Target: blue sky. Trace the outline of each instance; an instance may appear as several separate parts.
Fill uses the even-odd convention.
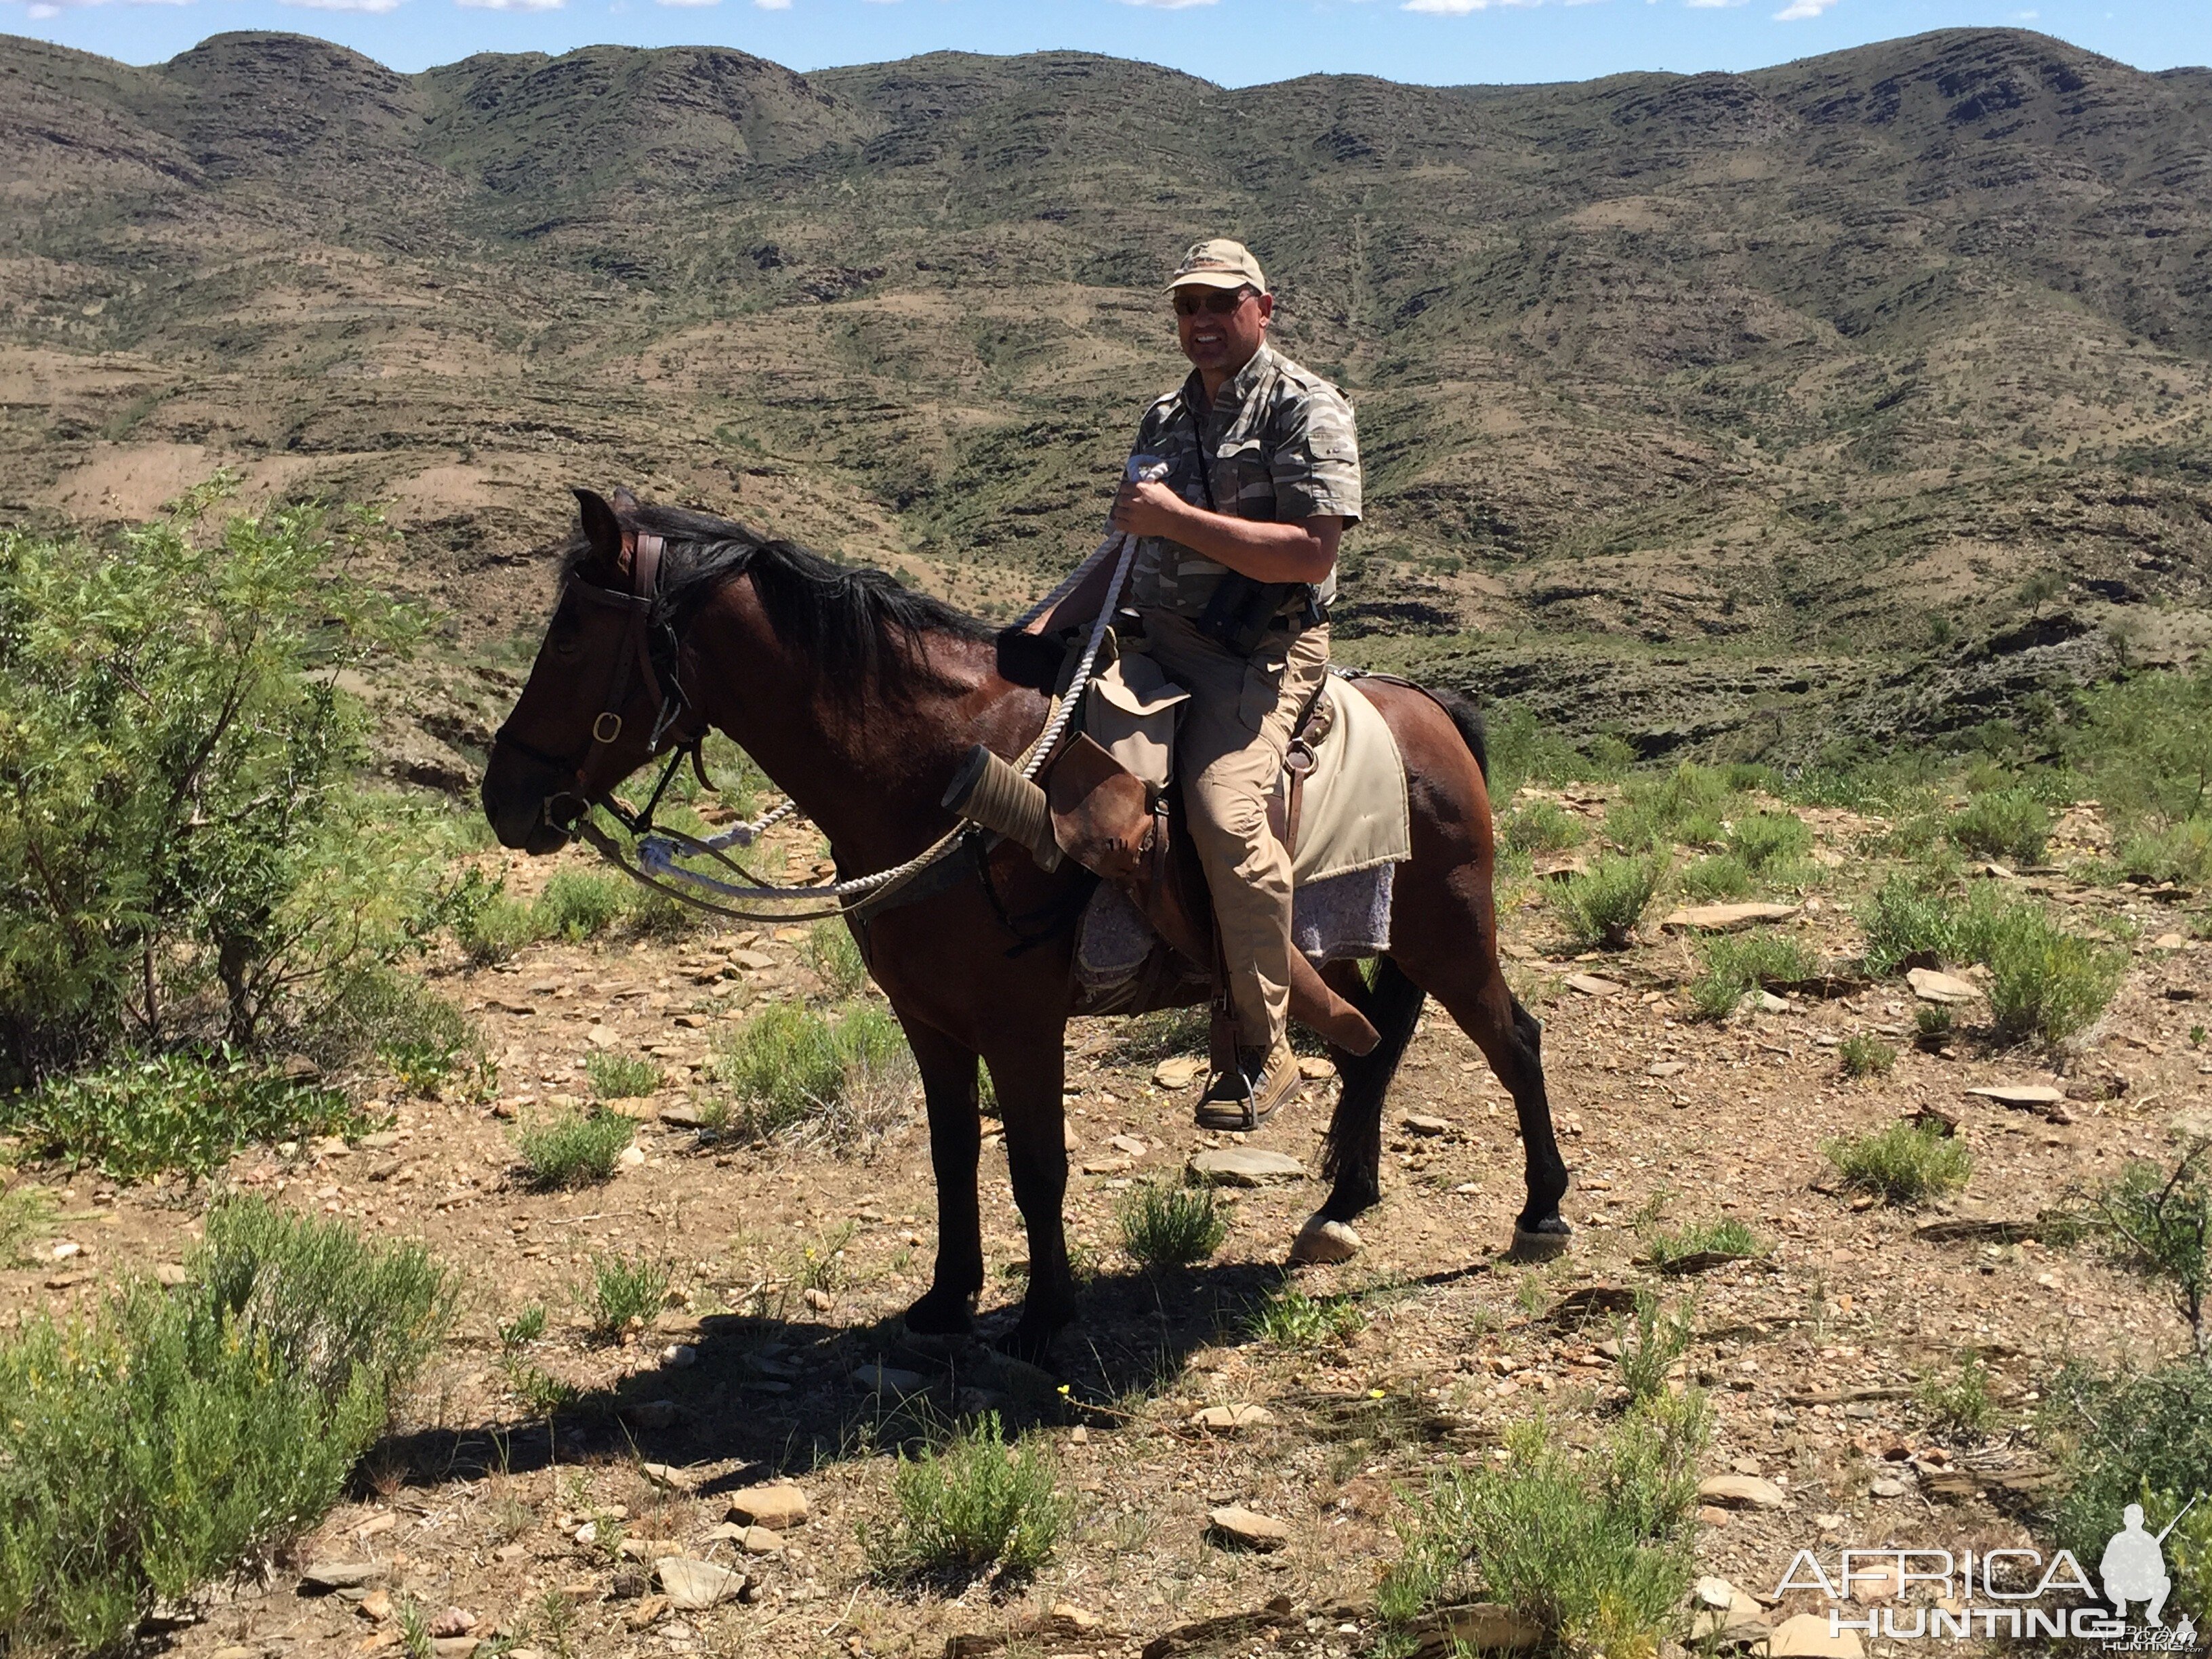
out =
[[[1744,70],[1947,26],[2004,25],[2036,28],[2147,70],[2212,63],[2212,0],[0,0],[0,31],[26,33],[136,63],[161,61],[213,33],[237,29],[295,30],[337,40],[410,71],[481,52],[562,52],[592,43],[727,45],[800,69],[890,59],[945,48],[999,53],[1073,47],[1163,63],[1227,85],[1248,85],[1320,71],[1360,72],[1431,84],[1573,80],[1630,70]]]

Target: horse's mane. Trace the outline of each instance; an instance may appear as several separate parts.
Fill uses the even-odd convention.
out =
[[[814,665],[827,685],[851,692],[898,683],[921,665],[922,636],[935,633],[981,642],[996,640],[1002,630],[931,595],[907,587],[881,570],[843,566],[796,543],[768,538],[749,527],[692,509],[642,505],[624,516],[629,524],[664,538],[665,549],[654,619],[681,629],[726,581],[750,574],[774,632]],[[563,574],[572,574],[591,550],[580,535],[564,548]]]

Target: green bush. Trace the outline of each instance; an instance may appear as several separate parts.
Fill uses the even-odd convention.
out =
[[[1740,795],[1721,771],[1686,763],[1661,777],[1632,779],[1609,811],[1606,826],[1607,837],[1624,850],[1667,849],[1678,842],[1691,846],[1717,846],[1726,836],[1721,824]]]
[[[467,958],[477,966],[489,966],[507,962],[541,937],[538,917],[529,904],[501,891],[476,908],[456,925],[456,936]]]
[[[609,1254],[596,1254],[592,1262],[592,1277],[583,1299],[591,1314],[592,1334],[604,1342],[621,1341],[634,1328],[649,1325],[663,1309],[673,1275],[670,1263],[651,1258],[629,1259]]]
[[[632,902],[631,884],[617,873],[590,868],[558,870],[549,878],[532,908],[532,924],[540,937],[559,937],[571,943],[582,943],[608,932],[628,914]]]
[[[1956,1442],[1977,1443],[1983,1438],[1996,1417],[1996,1407],[1990,1389],[1990,1376],[1984,1363],[1977,1356],[1969,1358],[1954,1378],[1948,1382],[1929,1378],[1915,1394],[1930,1429],[1942,1439]]]
[[[337,975],[313,1041],[305,1045],[326,1064],[338,1064],[372,1054],[408,1092],[432,1097],[443,1085],[486,1064],[478,1032],[465,1012],[415,975],[379,963],[368,963]]]
[[[354,786],[366,722],[357,702],[337,689],[344,672],[412,637],[413,621],[344,576],[342,558],[381,538],[375,520],[300,507],[228,520],[217,535],[201,535],[198,523],[222,493],[210,485],[160,522],[125,532],[118,548],[0,532],[0,1073],[17,1082],[95,1062],[124,1043],[153,1050],[220,1036],[243,1046],[258,1042],[334,969],[402,945],[440,877],[441,849],[423,839],[375,834],[378,812]]]
[[[1861,1079],[1887,1074],[1894,1065],[1898,1052],[1893,1046],[1869,1034],[1859,1033],[1844,1041],[1837,1049],[1839,1065],[1846,1076]]]
[[[1526,855],[1561,851],[1576,845],[1585,837],[1581,820],[1553,801],[1538,799],[1515,806],[1498,827],[1498,839],[1510,853]]]
[[[2212,1331],[2206,1328],[2206,1299],[2212,1288],[2212,1143],[2194,1142],[2170,1171],[2145,1162],[2133,1162],[2096,1197],[2094,1216],[2120,1261],[2166,1289],[2190,1329],[2200,1356],[2212,1352]]]
[[[2084,693],[2067,749],[2072,764],[2095,780],[2099,794],[2109,808],[2179,823],[2197,817],[2212,804],[2212,661],[2205,661],[2193,673],[2147,672]]]
[[[1895,973],[1907,960],[1918,956],[1955,963],[1964,957],[1965,930],[1959,904],[1946,895],[1931,891],[1904,872],[1892,872],[1856,915],[1867,939],[1863,960],[1869,972],[1879,976]]]
[[[1701,858],[1686,867],[1676,878],[1682,891],[1690,898],[1707,902],[1747,897],[1753,886],[1751,871],[1731,853]]]
[[[1503,1602],[1544,1627],[1547,1647],[1567,1653],[1651,1654],[1679,1630],[1691,1581],[1698,1458],[1709,1434],[1707,1406],[1700,1395],[1640,1407],[1587,1450],[1578,1449],[1540,1416],[1508,1429],[1504,1460],[1455,1467],[1431,1476],[1427,1491],[1397,1528],[1401,1553],[1377,1589],[1377,1612],[1403,1643],[1425,1613],[1477,1600]]]
[[[1813,843],[1812,828],[1792,813],[1764,811],[1738,820],[1727,834],[1728,850],[1749,870],[1762,873],[1803,860],[1810,854]]]
[[[1880,1133],[1853,1138],[1835,1138],[1823,1142],[1821,1149],[1847,1188],[1872,1194],[1893,1205],[1912,1205],[1963,1186],[1972,1175],[1972,1153],[1963,1142],[1943,1133],[1940,1126],[1923,1127],[1908,1120],[1899,1120]]]
[[[1249,1332],[1257,1340],[1293,1351],[1309,1350],[1342,1341],[1364,1328],[1367,1320],[1356,1298],[1342,1293],[1314,1297],[1293,1285],[1286,1283],[1267,1295],[1248,1321]]]
[[[187,1264],[188,1285],[173,1293],[137,1283],[112,1295],[94,1322],[63,1324],[39,1316],[0,1346],[0,1419],[9,1428],[0,1464],[0,1637],[12,1651],[110,1651],[125,1648],[155,1604],[184,1605],[208,1582],[258,1567],[320,1524],[362,1455],[385,1429],[396,1401],[449,1328],[455,1302],[453,1281],[417,1246],[372,1247],[347,1229],[240,1202],[211,1212],[205,1243]]]
[[[2027,789],[2014,788],[1978,794],[1966,808],[1952,816],[1948,827],[1951,840],[1964,850],[1984,858],[2032,866],[2042,861],[2051,829],[2051,816],[2043,803]]]
[[[659,1066],[642,1058],[597,1050],[586,1058],[586,1081],[595,1099],[615,1099],[648,1096],[661,1087],[665,1077]]]
[[[867,980],[867,971],[858,945],[849,927],[842,921],[827,920],[815,923],[809,932],[805,947],[805,959],[833,1000],[845,1000],[858,994]]]
[[[2118,862],[2126,874],[2147,880],[2198,888],[2212,884],[2212,820],[2198,817],[2178,823],[2143,827],[2130,834],[2121,846]]]
[[[1955,1017],[1952,1009],[1947,1005],[1923,1003],[1916,1006],[1914,1021],[1917,1037],[1926,1043],[1937,1044],[1950,1037],[1955,1025]]]
[[[839,1127],[850,1120],[863,1129],[869,1126],[853,1115],[872,1095],[902,1098],[911,1064],[900,1029],[892,1016],[873,1006],[854,1006],[836,1020],[791,1003],[770,1006],[718,1046],[710,1060],[710,1076],[732,1092],[750,1133],[768,1136],[818,1124],[835,1131],[832,1139],[848,1139]]]
[[[1591,740],[1585,748],[1578,748],[1558,732],[1547,729],[1528,705],[1508,702],[1486,710],[1489,793],[1492,801],[1510,800],[1524,783],[1611,782],[1624,777],[1635,758],[1633,750],[1620,738],[1607,733]]]
[[[2066,933],[2037,904],[2020,904],[1998,912],[1984,925],[1978,953],[1990,970],[1989,995],[1999,1032],[2015,1038],[2035,1037],[2055,1046],[2096,1023],[2118,988],[2125,965],[2124,953]]]
[[[2097,1562],[2130,1503],[2143,1505],[2145,1529],[2155,1534],[2172,1524],[2194,1494],[2212,1492],[2212,1370],[2189,1357],[2148,1368],[2121,1367],[2107,1374],[2082,1361],[2071,1362],[2045,1389],[2045,1443],[2063,1447],[2060,1471],[2063,1490],[2053,1516],[2057,1541],[2087,1565]],[[2200,1501],[2165,1538],[2164,1558],[2173,1590],[2165,1616],[2170,1626],[2182,1613],[2201,1620],[2212,1613],[2212,1503]]]
[[[0,1190],[0,1267],[12,1267],[21,1261],[22,1247],[29,1238],[48,1228],[59,1208],[54,1195],[40,1186],[21,1183]]]
[[[997,1414],[990,1412],[957,1435],[942,1449],[928,1449],[911,1459],[902,1454],[890,1483],[896,1514],[888,1527],[861,1528],[861,1546],[880,1578],[907,1583],[933,1577],[969,1579],[994,1571],[1002,1584],[1031,1577],[1051,1557],[1069,1518],[1068,1506],[1056,1492],[1057,1465],[1049,1446],[1034,1437],[1008,1446]]]
[[[1652,903],[1668,866],[1664,855],[1603,855],[1595,860],[1587,870],[1574,874],[1558,888],[1556,903],[1577,942],[1611,949],[1624,949]]]
[[[1704,1018],[1720,1020],[1732,1014],[1749,993],[1768,984],[1792,984],[1814,976],[1818,965],[1794,935],[1768,931],[1710,938],[1702,946],[1703,971],[1688,987],[1694,1010]]]
[[[353,1133],[365,1124],[339,1091],[301,1083],[249,1061],[221,1052],[210,1059],[183,1053],[130,1057],[94,1072],[51,1079],[27,1092],[0,1098],[0,1129],[18,1134],[43,1156],[94,1164],[116,1181],[136,1183],[173,1172],[200,1179],[217,1170],[244,1145],[311,1135]]]
[[[1632,1318],[1615,1322],[1615,1339],[1620,1346],[1620,1366],[1622,1382],[1634,1405],[1650,1405],[1665,1398],[1669,1373],[1686,1355],[1694,1338],[1694,1323],[1689,1313],[1681,1308],[1663,1313],[1657,1298],[1649,1291],[1637,1291]]]
[[[1227,1227],[1211,1188],[1201,1187],[1164,1187],[1151,1181],[1134,1185],[1117,1206],[1117,1219],[1124,1249],[1144,1267],[1152,1270],[1193,1265],[1211,1256],[1226,1237]]]
[[[635,1125],[625,1116],[594,1109],[585,1112],[571,1109],[520,1126],[514,1139],[529,1184],[540,1190],[569,1189],[611,1181],[618,1168],[620,1155],[634,1140]]]
[[[1715,1222],[1686,1227],[1676,1233],[1657,1232],[1646,1240],[1647,1255],[1654,1267],[1663,1270],[1690,1258],[1706,1255],[1750,1259],[1765,1255],[1765,1249],[1747,1224],[1734,1218],[1725,1218]]]

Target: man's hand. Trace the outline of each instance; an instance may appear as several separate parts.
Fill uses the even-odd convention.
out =
[[[1114,529],[1133,536],[1176,538],[1193,510],[1165,483],[1154,481],[1125,481],[1120,487],[1109,520]]]

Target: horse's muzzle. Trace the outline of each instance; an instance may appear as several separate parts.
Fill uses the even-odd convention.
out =
[[[517,754],[506,745],[495,744],[479,793],[488,822],[502,846],[538,856],[555,852],[568,842],[568,833],[550,820],[548,805],[562,792],[567,781],[541,764]]]

